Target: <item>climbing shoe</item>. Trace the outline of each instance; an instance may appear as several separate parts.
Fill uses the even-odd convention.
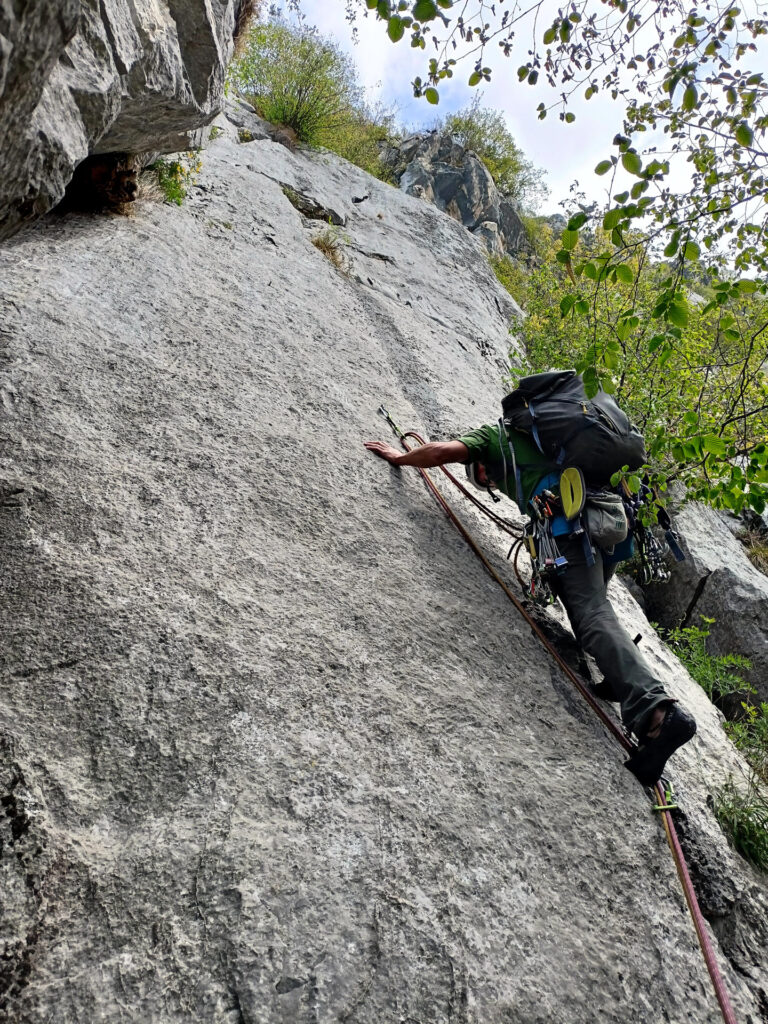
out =
[[[640,748],[625,762],[625,766],[631,771],[643,786],[654,786],[660,778],[669,757],[681,746],[690,740],[696,732],[696,723],[692,716],[676,703],[671,703],[666,712],[657,736],[642,738]]]

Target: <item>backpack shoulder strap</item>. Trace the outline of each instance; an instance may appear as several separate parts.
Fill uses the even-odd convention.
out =
[[[508,464],[507,451],[511,458],[512,470],[515,488],[515,501],[521,513],[525,513],[525,509],[521,504],[521,487],[520,472],[517,464],[513,446],[509,441],[503,418],[498,419],[498,436],[504,471],[504,487],[505,493],[508,493]]]

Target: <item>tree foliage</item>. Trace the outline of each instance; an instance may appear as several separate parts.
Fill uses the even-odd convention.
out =
[[[481,95],[477,94],[468,106],[435,122],[436,129],[453,134],[464,147],[475,152],[483,162],[491,174],[497,187],[502,195],[529,208],[535,208],[548,192],[544,180],[544,172],[531,163],[517,145],[508,127],[503,112],[481,105]]]
[[[597,229],[588,245],[571,226],[556,240],[551,233],[536,264],[523,273],[508,261],[496,262],[497,274],[527,313],[520,327],[532,373],[565,363],[577,366],[589,384],[612,392],[645,434],[654,481],[664,487],[673,479],[684,483],[690,496],[737,512],[746,506],[762,513],[768,505],[768,380],[764,371],[768,354],[768,300],[764,291],[743,290],[737,282],[713,287],[703,281],[670,285],[670,264],[654,259],[647,243],[636,242],[620,262],[613,262],[616,253],[604,228]],[[673,289],[675,307],[665,310],[670,322],[663,324],[658,296]],[[576,289],[565,264],[554,258],[567,245]],[[693,285],[715,296],[709,302],[693,289]]]
[[[252,103],[260,115],[270,122],[293,129],[301,141],[311,145],[322,145],[377,176],[386,179],[389,173],[380,156],[380,142],[391,142],[398,132],[393,111],[379,104],[372,106],[366,102],[355,64],[332,40],[324,37],[302,23],[292,25],[279,19],[266,23],[254,23],[242,40],[236,58],[231,65],[229,79],[231,84]]]

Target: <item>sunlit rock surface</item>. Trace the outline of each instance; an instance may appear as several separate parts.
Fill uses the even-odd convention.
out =
[[[208,149],[200,182],[184,207],[139,203],[134,219],[77,215],[45,220],[23,231],[1,251],[0,360],[0,552],[4,629],[0,683],[2,946],[0,1013],[15,1024],[140,1021],[144,1024],[267,1022],[602,1024],[716,1023],[719,1014],[660,824],[610,739],[433,501],[415,471],[394,470],[362,449],[364,438],[394,439],[376,409],[383,403],[401,426],[440,439],[496,417],[515,308],[494,279],[479,241],[442,212],[326,154],[293,153],[269,140],[238,145],[236,128],[222,120],[225,131]],[[670,765],[683,811],[681,831],[739,1021],[766,1020],[766,886],[726,844],[706,798],[740,763],[723,734],[719,716],[652,632],[626,590],[614,585],[621,617],[669,686],[698,716],[700,734]],[[334,212],[349,271],[343,275],[311,242],[329,221],[309,218],[294,206]],[[452,492],[451,501],[512,585],[505,544]]]

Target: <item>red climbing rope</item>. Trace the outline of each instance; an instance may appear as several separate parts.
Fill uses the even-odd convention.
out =
[[[583,681],[563,659],[519,599],[513,594],[492,566],[468,531],[460,521],[425,470],[419,468],[420,474],[442,508],[488,571],[520,613],[555,661],[614,737],[627,752],[636,749],[609,715],[602,709]],[[655,788],[661,818],[698,939],[725,1024],[737,1024],[706,928],[670,811],[665,809],[667,797],[658,783]],[[519,536],[512,526],[478,500],[443,466],[440,470],[486,515],[506,532],[514,536]],[[420,446],[426,442],[415,432],[402,433],[387,414],[388,419],[406,451],[412,450],[405,440],[412,437]]]

